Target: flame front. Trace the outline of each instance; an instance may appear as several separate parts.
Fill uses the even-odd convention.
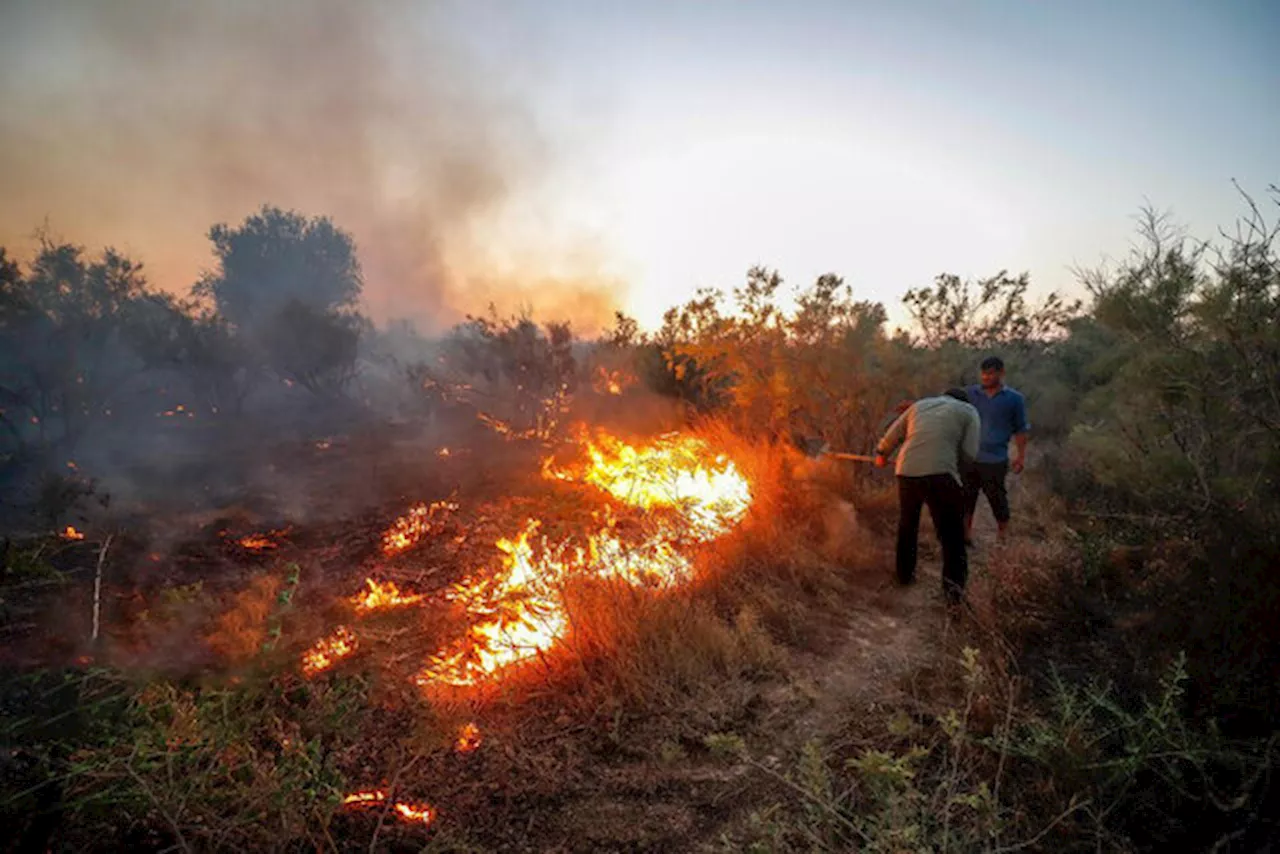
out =
[[[581,578],[595,578],[660,589],[687,584],[694,579],[695,563],[689,547],[720,537],[742,521],[752,501],[750,485],[727,456],[715,453],[703,438],[667,434],[646,445],[634,446],[600,431],[594,440],[584,434],[579,438],[587,462],[562,470],[547,460],[542,469],[546,478],[592,485],[622,504],[644,512],[642,521],[622,525],[609,505],[594,514],[598,525],[579,536],[554,540],[538,535],[542,522],[528,518],[517,534],[496,540],[501,565],[456,584],[443,597],[464,609],[472,623],[463,636],[439,649],[416,676],[417,685],[475,686],[505,670],[543,654],[563,639],[570,626],[562,593],[567,582]],[[383,552],[389,555],[405,550],[427,535],[438,512],[456,510],[457,504],[438,502],[414,507],[383,535]],[[355,651],[356,637],[343,627],[304,656],[304,673],[318,673]],[[420,602],[424,596],[402,594],[394,583],[366,580],[367,589],[351,598],[359,612]],[[469,739],[459,736],[458,751]]]
[[[471,611],[484,618],[469,629],[466,636],[433,657],[430,664],[419,673],[416,681],[421,685],[440,682],[457,686],[474,685],[498,670],[532,657],[547,649],[561,637],[567,622],[560,599],[550,585],[562,573],[563,567],[553,560],[536,560],[530,538],[540,525],[536,520],[528,520],[525,528],[514,540],[502,538],[495,545],[504,552],[503,574],[492,581],[459,584],[451,594],[451,598],[465,602]]]
[[[596,441],[585,437],[584,443],[591,461],[581,476],[582,480],[604,490],[623,503],[646,510],[656,507],[674,507],[691,524],[698,539],[710,539],[725,533],[743,518],[752,501],[750,486],[727,456],[713,454],[704,439],[667,433],[649,445],[637,448],[601,432]]]

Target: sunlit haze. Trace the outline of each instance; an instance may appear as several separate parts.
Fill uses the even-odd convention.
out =
[[[618,307],[650,325],[702,285],[732,289],[754,263],[775,267],[794,285],[831,270],[844,276],[859,298],[883,301],[899,322],[901,293],[946,271],[968,277],[1028,269],[1037,291],[1078,288],[1071,268],[1125,253],[1142,204],[1170,210],[1197,234],[1211,235],[1241,212],[1233,179],[1256,193],[1278,179],[1280,6],[1263,0],[1222,3],[1158,2],[708,2],[690,3],[544,2],[200,4],[10,1],[0,11],[0,242],[27,255],[37,226],[90,249],[113,244],[144,262],[153,283],[183,293],[212,261],[204,234],[214,222],[237,222],[264,202],[329,216],[355,235],[365,269],[367,310],[379,321],[404,315],[437,330],[492,301],[502,310],[571,318],[584,334],[598,330]]]

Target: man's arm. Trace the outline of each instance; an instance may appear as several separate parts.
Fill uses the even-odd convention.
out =
[[[976,460],[980,449],[981,423],[979,413],[975,407],[969,405],[960,445],[960,462],[965,463],[971,463]]]
[[[1026,449],[1029,437],[1030,424],[1027,417],[1025,407],[1025,400],[1019,396],[1015,413],[1014,436],[1015,453],[1011,466],[1013,472],[1017,474],[1023,471],[1025,464]]]
[[[900,445],[906,436],[907,422],[911,409],[909,408],[899,416],[888,429],[877,445],[877,456],[876,465],[882,467],[886,464],[887,457]]]

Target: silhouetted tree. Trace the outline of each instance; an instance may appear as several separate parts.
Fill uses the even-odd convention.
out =
[[[296,212],[265,206],[234,229],[222,223],[209,230],[217,259],[217,270],[205,276],[192,291],[197,296],[212,299],[218,318],[229,326],[248,358],[247,371],[263,367],[320,395],[339,395],[355,374],[359,340],[366,323],[356,311],[363,284],[353,238],[324,217],[308,218]],[[206,334],[204,342],[215,348],[224,343],[221,328],[214,324],[189,330]]]
[[[0,252],[0,409],[0,420],[17,451],[73,447],[92,421],[107,414],[113,397],[142,366],[130,335],[138,315],[150,294],[138,265],[109,249],[96,261],[86,261],[82,249],[73,245],[45,243],[25,276]]]
[[[194,290],[197,295],[212,298],[219,314],[242,331],[250,331],[260,324],[269,323],[280,311],[295,301],[324,312],[352,312],[362,291],[362,279],[353,239],[325,217],[308,218],[296,212],[265,206],[234,229],[223,223],[211,227],[209,234],[217,260],[217,271],[203,277]]]

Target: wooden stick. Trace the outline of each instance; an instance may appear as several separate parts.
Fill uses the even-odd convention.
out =
[[[114,535],[109,534],[101,546],[97,566],[94,589],[94,600],[92,618],[92,628],[91,641],[96,643],[100,629],[100,608],[102,573],[106,555]]]
[[[824,452],[824,455],[837,459],[865,462],[875,462],[875,456],[848,453],[838,452]]]

